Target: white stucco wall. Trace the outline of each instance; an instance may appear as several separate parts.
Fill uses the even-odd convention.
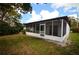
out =
[[[53,40],[56,41],[62,42],[63,38],[63,37],[51,36],[50,35],[40,36],[40,34],[28,32],[26,32],[27,35],[40,38]]]
[[[69,36],[70,30],[69,24],[67,23],[66,29],[66,33],[63,38],[63,42],[64,40],[66,42]]]

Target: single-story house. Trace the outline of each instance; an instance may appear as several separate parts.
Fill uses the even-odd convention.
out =
[[[38,21],[34,22],[26,23],[24,24],[26,28],[27,32],[26,30],[26,34],[32,36],[45,39],[48,39],[52,41],[60,42],[63,43],[61,42],[66,42],[68,38],[70,30],[69,22],[70,24],[68,17],[66,16],[61,16],[63,17],[59,17],[45,20]]]

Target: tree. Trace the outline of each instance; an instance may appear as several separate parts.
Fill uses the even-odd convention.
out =
[[[21,19],[21,14],[15,14],[17,15],[10,16],[6,16],[5,23],[6,21],[9,25],[14,26],[15,26],[15,23],[20,23],[19,19]]]
[[[0,35],[4,34],[2,35],[13,34],[18,33],[22,30],[23,26],[22,25],[19,21],[20,17],[21,19],[21,14],[19,13],[24,13],[24,14],[28,12],[31,12],[32,10],[31,4],[29,3],[12,3],[14,4],[8,3],[4,3],[6,4],[0,4]],[[19,11],[19,12],[18,13],[18,11]]]
[[[23,28],[22,24],[20,23],[16,23],[15,22],[16,26],[12,27],[7,23],[1,20],[0,21],[0,36],[3,35],[15,34],[20,32]]]
[[[77,21],[78,21],[79,21],[79,3],[69,3],[71,4],[67,4],[63,5],[66,7],[69,6],[72,7],[70,6],[76,7],[77,17]],[[76,27],[79,28],[78,23],[79,25],[79,22],[78,22],[77,23]]]
[[[10,28],[9,24],[1,20],[0,21],[0,35],[5,35],[10,33]]]
[[[32,10],[31,4],[29,3],[3,3],[5,4],[1,3],[0,6],[0,11],[1,15],[0,13],[1,17],[1,20],[5,20],[4,19],[6,15],[12,16],[17,14],[19,10],[21,13],[25,13],[33,11]]]
[[[78,26],[77,28],[77,23],[78,25],[79,23],[78,20],[74,17],[69,17],[70,22],[71,24],[70,23],[71,27],[71,30],[74,32],[79,32],[79,25]]]

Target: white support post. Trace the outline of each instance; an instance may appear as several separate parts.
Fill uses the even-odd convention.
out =
[[[53,19],[52,21],[52,36],[53,34]]]
[[[63,18],[61,21],[61,38],[63,35]]]

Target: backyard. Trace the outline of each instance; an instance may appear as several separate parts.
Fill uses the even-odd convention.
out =
[[[11,35],[1,36],[0,37],[0,54],[8,55],[6,54],[11,55],[9,54],[14,55],[45,55],[43,54],[48,55],[61,55],[66,54],[64,55],[70,54],[68,55],[73,54],[79,54],[79,33],[70,33],[69,41],[70,40],[71,40],[71,44],[64,47],[62,47],[59,45],[57,45],[51,42],[46,41],[42,39],[32,37],[25,35],[21,33],[17,34]]]

